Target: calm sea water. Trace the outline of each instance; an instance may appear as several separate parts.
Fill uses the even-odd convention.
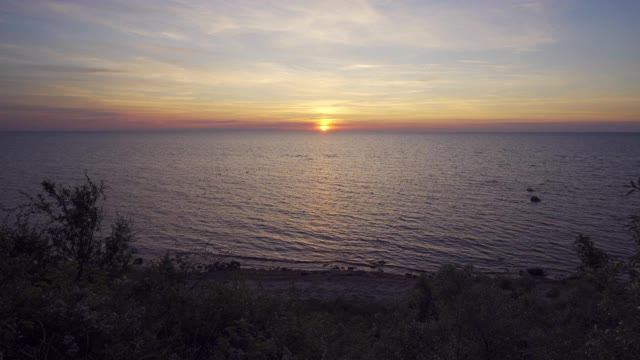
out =
[[[384,260],[390,270],[418,269],[431,270],[448,261],[467,263],[486,271],[516,270],[529,266],[542,266],[555,273],[571,270],[577,265],[571,242],[578,233],[590,234],[599,245],[617,255],[629,255],[633,244],[624,228],[628,216],[640,208],[640,197],[626,197],[624,185],[640,176],[640,134],[408,134],[257,132],[168,132],[156,133],[0,133],[0,205],[11,206],[20,201],[19,191],[33,192],[44,177],[61,182],[77,182],[85,170],[95,178],[105,179],[108,187],[107,209],[135,218],[139,250],[146,255],[160,255],[169,250],[226,254],[241,258],[243,263],[256,266],[282,266],[319,267],[331,265],[366,267],[369,263]],[[531,204],[527,188],[532,187],[543,202]]]

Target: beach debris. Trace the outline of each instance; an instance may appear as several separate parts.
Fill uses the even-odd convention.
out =
[[[537,203],[541,201],[541,199],[537,196],[534,195],[530,197],[530,201],[534,203]]]

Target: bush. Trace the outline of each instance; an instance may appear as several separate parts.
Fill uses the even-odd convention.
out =
[[[576,252],[580,260],[579,270],[583,272],[594,273],[604,269],[609,265],[609,258],[608,254],[599,248],[597,248],[588,236],[584,236],[581,234],[574,240],[574,245],[576,249]]]
[[[13,221],[12,225],[5,222],[0,229],[0,239],[3,252],[13,258],[19,257],[27,258],[41,266],[74,263],[77,270],[76,279],[82,279],[87,270],[106,270],[110,276],[119,276],[129,268],[134,250],[129,246],[134,240],[131,220],[119,217],[111,227],[111,235],[104,237],[100,236],[103,217],[102,203],[105,199],[103,182],[95,183],[85,174],[84,182],[75,186],[63,186],[49,180],[43,180],[42,185],[43,192],[29,198],[29,203],[19,207],[7,217]]]

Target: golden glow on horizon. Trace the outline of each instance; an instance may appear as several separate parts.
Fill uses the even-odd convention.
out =
[[[326,132],[332,129],[331,124],[332,120],[330,119],[322,119],[318,122],[317,129],[320,130],[322,132]]]
[[[518,0],[506,7],[501,0],[480,2],[396,1],[391,12],[386,2],[325,0],[304,2],[283,1],[274,7],[263,7],[260,1],[227,2],[223,1],[170,2],[139,0],[132,9],[114,0],[98,7],[84,1],[46,1],[37,7],[27,2],[9,2],[5,11],[13,16],[0,16],[0,28],[13,37],[0,40],[1,97],[0,130],[37,130],[181,128],[235,128],[280,129],[333,132],[361,129],[513,130],[550,129],[600,129],[640,128],[640,80],[633,32],[639,26],[629,18],[620,23],[575,21],[573,5],[537,0]],[[612,56],[603,61],[597,43],[583,41],[586,33],[597,33],[611,46]],[[627,11],[615,3],[588,7],[595,17],[601,10],[613,18]],[[78,29],[97,36],[77,38]],[[471,38],[462,28],[471,28],[475,35]]]

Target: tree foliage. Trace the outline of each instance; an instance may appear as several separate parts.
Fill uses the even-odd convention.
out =
[[[101,227],[104,216],[103,203],[105,199],[105,184],[101,181],[96,183],[85,173],[84,182],[74,186],[64,186],[45,179],[41,184],[42,192],[28,198],[30,202],[17,208],[8,218],[13,220],[13,224],[3,223],[1,235],[3,250],[17,256],[30,257],[41,265],[54,265],[62,263],[74,263],[77,270],[76,279],[82,279],[88,270],[106,270],[112,276],[120,275],[130,266],[134,250],[130,245],[134,240],[131,220],[119,216],[111,226],[110,235],[103,236]]]

